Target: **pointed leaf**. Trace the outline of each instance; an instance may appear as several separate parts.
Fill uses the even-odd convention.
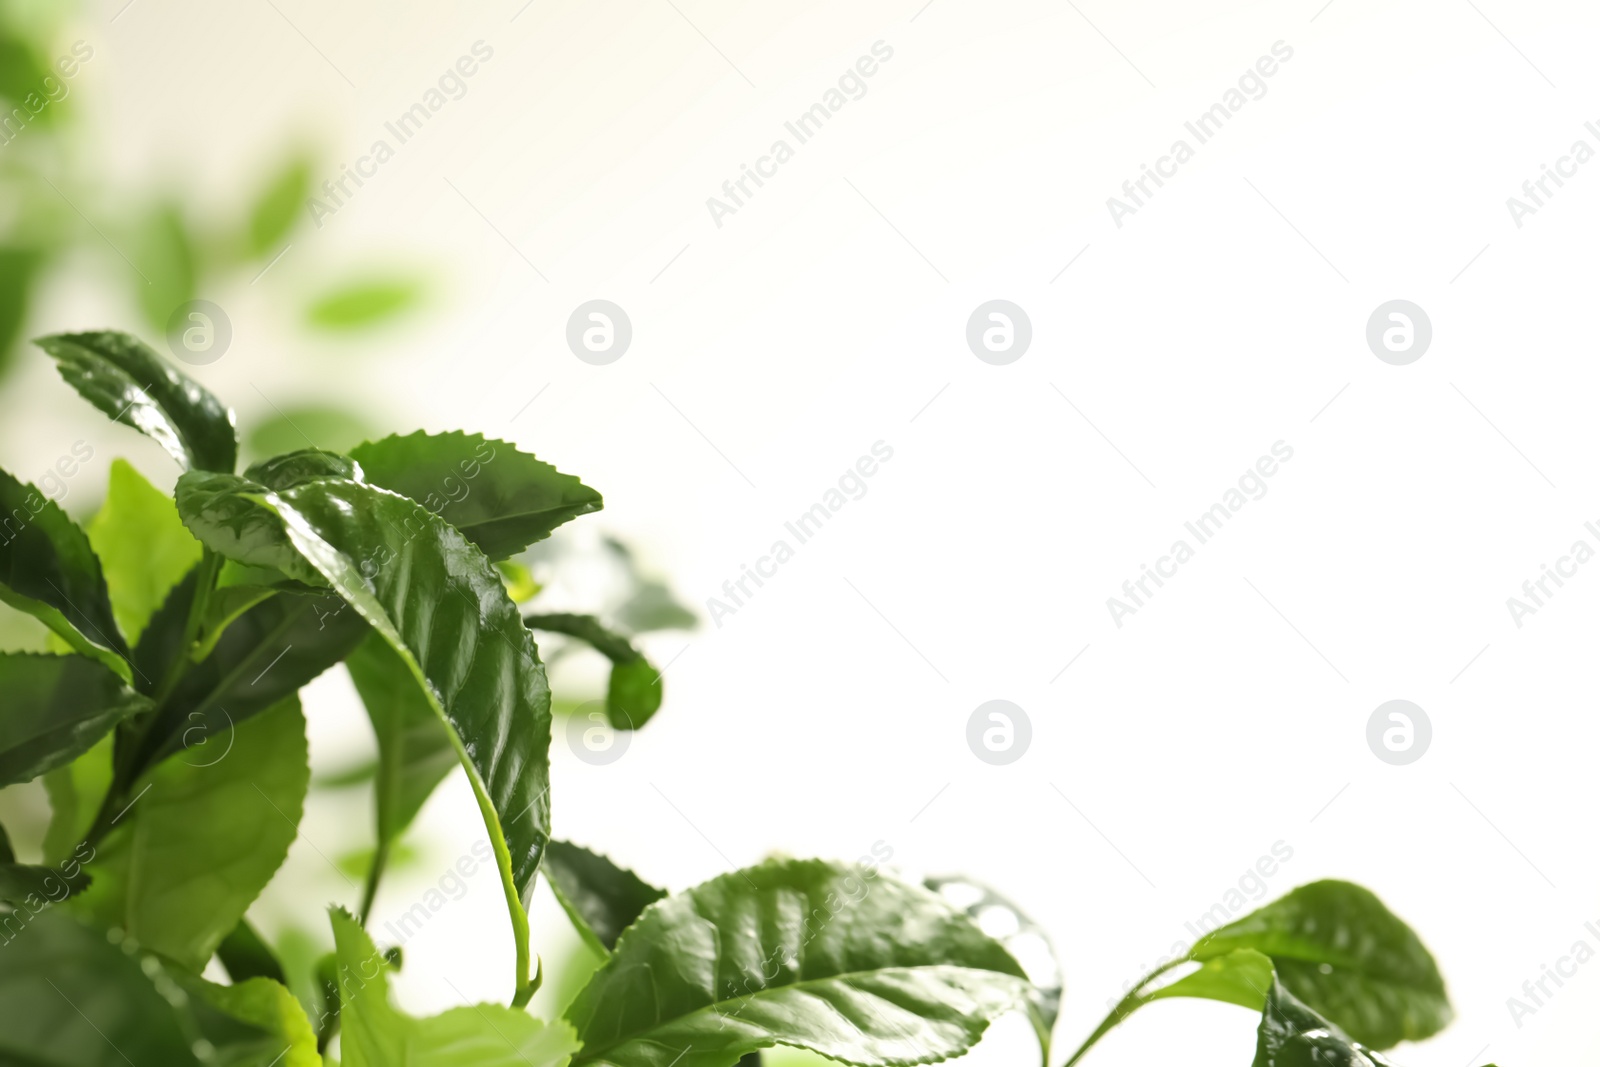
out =
[[[1252,948],[1273,959],[1278,979],[1289,992],[1368,1046],[1388,1049],[1403,1040],[1420,1040],[1440,1031],[1453,1016],[1443,981],[1432,956],[1409,926],[1387,909],[1374,893],[1347,882],[1328,880],[1302,886],[1262,908],[1209,934],[1191,950],[1190,958],[1203,961],[1243,948]]]
[[[749,1052],[779,1043],[807,1048],[846,1063],[875,1066],[933,1062],[970,1050],[995,1016],[1026,1004],[1027,983],[1017,962],[967,918],[925,888],[867,875],[856,867],[815,861],[774,861],[723,876],[651,906],[619,939],[615,950],[566,1012],[585,1045],[573,1062],[621,1067],[662,1067],[677,1057],[677,1067],[729,1067]]]
[[[233,413],[202,387],[183,374],[133,335],[112,331],[51,335],[35,342],[57,361],[62,377],[103,413],[152,437],[185,469],[232,471],[236,463],[237,445]]]
[[[1229,1003],[1257,1011],[1262,1010],[1275,979],[1272,960],[1254,949],[1240,949],[1207,959],[1198,969],[1169,984],[1143,996],[1140,1003],[1170,998],[1202,998]]]
[[[115,622],[104,575],[87,537],[58,506],[35,489],[0,469],[0,600],[41,620],[75,650],[100,661],[129,681],[133,676],[126,659],[128,648]]]
[[[132,258],[139,266],[130,279],[138,303],[149,326],[155,331],[165,331],[170,317],[179,306],[195,298],[197,282],[197,259],[193,236],[179,206],[170,202],[159,204],[150,209],[135,227],[131,236]]]
[[[423,296],[424,286],[416,279],[396,278],[370,278],[347,283],[324,294],[313,302],[307,312],[307,321],[313,326],[332,331],[356,330],[378,325],[415,307]]]
[[[297,551],[392,646],[445,724],[477,797],[505,887],[518,950],[518,1003],[532,992],[525,906],[549,835],[548,761],[551,721],[548,684],[534,644],[490,561],[454,528],[417,503],[374,486],[340,479],[322,479],[277,492],[238,478],[192,472],[179,480],[177,495],[181,514],[200,540],[225,555],[238,544],[231,529],[218,529],[210,517],[224,511],[237,523],[243,508],[254,507],[270,516],[287,534],[280,551]]]
[[[172,498],[156,489],[132,466],[120,458],[112,461],[106,500],[87,528],[88,540],[103,569],[115,617],[129,644],[136,644],[143,629],[170,592],[201,559],[201,546],[183,525]]]
[[[125,685],[121,678],[99,663],[83,657],[8,653],[0,655],[0,692],[4,693],[4,710],[0,717],[0,786],[29,781],[75,760],[127,717],[149,710],[151,703]]]
[[[386,960],[356,921],[340,909],[330,911],[338,955],[338,978],[342,1023],[341,1053],[343,1067],[528,1067],[563,1067],[578,1045],[569,1026],[560,1021],[548,1025],[522,1011],[491,1003],[458,1008],[430,1018],[417,1019],[404,1015],[390,1003]]]
[[[565,841],[551,840],[543,866],[547,879],[559,902],[585,941],[604,956],[613,950],[621,933],[636,920],[646,907],[667,895],[665,891],[647,884],[631,871],[617,866],[604,856]]]
[[[578,480],[504,442],[458,432],[433,435],[419,432],[363,444],[352,450],[350,456],[362,465],[366,481],[413,499],[445,519],[494,560],[505,559],[546,536],[561,524],[602,507],[601,495]]]
[[[104,840],[88,869],[94,883],[74,904],[102,925],[119,927],[145,947],[196,971],[202,969],[282,863],[295,837],[309,780],[304,719],[297,700],[292,697],[237,727],[202,753],[210,763],[189,762],[197,753],[186,752],[162,762],[135,784],[130,805]]]
[[[311,190],[311,161],[304,156],[297,156],[275,175],[259,195],[251,211],[245,245],[247,254],[254,258],[277,252],[297,221],[302,205],[306,203]]]
[[[630,730],[643,727],[659,709],[663,698],[662,676],[625,637],[606,628],[594,616],[570,614],[537,614],[527,616],[523,622],[532,629],[558,633],[584,641],[612,662],[606,701],[607,722],[615,729]]]
[[[28,1067],[69,1064],[73,1067],[126,1067],[129,1063],[167,1067],[198,1067],[176,1009],[158,991],[142,967],[139,956],[112,943],[105,934],[77,922],[61,908],[48,908],[24,923],[15,912],[0,927],[5,965],[0,968],[0,1061]]]

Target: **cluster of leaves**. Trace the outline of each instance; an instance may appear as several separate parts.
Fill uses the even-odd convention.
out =
[[[505,443],[459,433],[389,437],[340,454],[303,449],[235,471],[238,447],[232,411],[130,335],[88,332],[42,339],[66,381],[104,413],[155,438],[183,469],[171,498],[119,463],[103,511],[83,530],[36,490],[0,471],[0,598],[46,625],[61,655],[0,654],[0,787],[43,778],[54,814],[37,862],[22,862],[0,832],[0,1060],[98,1067],[122,1062],[310,1067],[330,1063],[333,1036],[345,1066],[730,1067],[781,1043],[865,1067],[927,1063],[966,1053],[1001,1013],[1025,1011],[1037,1031],[1046,1065],[1062,992],[1058,966],[1030,974],[1013,942],[986,934],[984,916],[1007,909],[1018,937],[1042,932],[995,892],[962,880],[902,881],[872,861],[771,860],[671,895],[597,854],[550,836],[551,695],[534,632],[590,643],[613,663],[606,711],[616,729],[641,728],[661,705],[660,677],[626,639],[589,616],[521,613],[497,564],[602,503],[595,490]],[[1242,1005],[1261,1013],[1255,1067],[1385,1064],[1374,1049],[1433,1035],[1451,1016],[1442,978],[1421,940],[1369,892],[1344,882],[1314,882],[1219,930],[1138,984],[1066,1064],[1137,1009],[1158,1000],[1188,996]],[[390,852],[435,786],[459,764],[476,796],[514,934],[516,962],[509,1005],[475,1005],[414,1019],[393,1005],[388,984],[402,957],[377,945],[364,927]],[[310,776],[300,687],[342,661],[356,684],[377,738],[375,855],[359,909],[330,912],[335,952],[320,965],[316,995],[296,997],[280,960],[244,918],[295,840]],[[525,908],[541,870],[586,943],[605,959],[558,1020],[542,1021],[523,1010],[538,985]],[[215,958],[232,981],[221,985],[201,976]]]

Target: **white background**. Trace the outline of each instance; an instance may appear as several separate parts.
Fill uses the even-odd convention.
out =
[[[129,179],[196,190],[196,208],[236,204],[292,140],[349,163],[480,38],[495,56],[346,208],[298,241],[258,286],[210,294],[233,318],[233,349],[196,375],[256,420],[290,399],[369,396],[392,428],[475,429],[515,441],[605,492],[606,511],[582,523],[623,536],[699,610],[880,439],[895,458],[735,616],[648,642],[667,670],[667,707],[615,765],[589,767],[555,744],[555,827],[676,889],[777,851],[853,858],[881,839],[907,870],[977,874],[1020,902],[1055,935],[1069,985],[1057,1045],[1074,1048],[1119,993],[1280,840],[1294,849],[1269,891],[1328,876],[1365,883],[1416,927],[1439,959],[1460,1017],[1442,1036],[1395,1056],[1418,1067],[1579,1062],[1596,1054],[1597,963],[1516,1027],[1505,1002],[1600,920],[1593,810],[1596,565],[1516,628],[1504,602],[1599,520],[1591,317],[1600,162],[1585,168],[1519,230],[1505,202],[1600,119],[1593,9],[1574,3],[1316,1],[767,3],[648,0],[477,4],[459,12],[278,0],[225,5],[116,0],[88,11],[75,32],[97,50],[75,87],[109,166]],[[310,288],[330,263],[419,262],[444,283],[426,317],[355,349],[307,339],[281,324],[262,290]],[[399,995],[417,1010],[507,994],[511,946],[497,887],[482,879],[410,944]],[[97,446],[90,483],[119,452],[169,482],[160,454],[80,407],[39,358],[5,393],[3,461],[25,477],[85,437]],[[1089,1063],[1247,1063],[1255,1020],[1237,1008],[1201,1002],[1152,1006],[1097,1048]],[[1281,439],[1295,454],[1216,539],[1119,630],[1104,604]],[[321,858],[358,845],[371,825],[363,799],[319,799],[287,868],[255,913],[276,929],[303,899],[358,899]],[[895,54],[825,129],[719,229],[704,204],[881,39]],[[1253,100],[1120,230],[1105,205],[1279,40],[1295,52]],[[405,910],[480,833],[459,775],[423,813],[424,858],[385,888],[378,922]],[[633,347],[606,368],[574,359],[562,336],[572,308],[597,296],[622,304],[633,321]],[[313,689],[314,758],[336,768],[371,743],[344,677],[334,674]],[[1413,766],[1388,767],[1366,747],[1367,716],[1393,697],[1417,701],[1433,720],[1432,748]],[[991,698],[1014,700],[1032,718],[1032,747],[1008,768],[984,765],[965,746],[967,716]],[[1016,301],[1032,318],[1033,346],[1014,365],[987,366],[965,346],[967,316],[994,297]],[[1367,316],[1395,297],[1427,309],[1435,339],[1420,362],[1389,367],[1366,348]],[[133,312],[88,284],[52,291],[33,331],[130,324]],[[573,940],[541,889],[534,945],[555,968]],[[1026,1027],[1010,1019],[972,1062],[1028,1062]]]

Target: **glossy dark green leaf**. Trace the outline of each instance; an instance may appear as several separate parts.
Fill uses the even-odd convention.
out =
[[[232,471],[236,463],[237,447],[233,413],[196,382],[189,378],[132,335],[111,331],[51,335],[35,342],[56,360],[62,377],[103,413],[152,437],[185,469]]]
[[[431,434],[419,432],[363,444],[350,452],[361,465],[367,482],[411,498],[444,518],[494,560],[507,558],[546,536],[561,524],[602,507],[601,495],[583,483],[507,443],[458,432]]]
[[[1240,949],[1209,958],[1194,971],[1171,983],[1142,996],[1141,1003],[1170,998],[1200,998],[1230,1003],[1256,1011],[1261,1011],[1275,978],[1272,959],[1252,949]]]
[[[302,155],[289,160],[259,194],[251,210],[246,238],[246,253],[252,257],[260,258],[277,253],[299,218],[311,190],[311,161]]]
[[[612,664],[606,700],[607,719],[613,728],[627,730],[640,728],[648,722],[660,708],[663,696],[662,676],[625,637],[606,628],[593,616],[569,614],[533,614],[523,620],[531,629],[557,633],[583,641],[608,658]]]
[[[1338,1027],[1299,1001],[1280,984],[1275,981],[1267,997],[1258,1031],[1258,1043],[1252,1067],[1394,1067],[1393,1062],[1353,1039]]]
[[[307,310],[307,321],[312,326],[331,331],[342,331],[368,328],[385,323],[416,307],[424,295],[424,287],[418,280],[405,278],[369,278],[344,284],[318,297]]]
[[[366,914],[392,847],[436,787],[460,763],[449,731],[402,659],[381,635],[373,633],[346,659],[346,666],[372,723],[379,752],[374,788],[376,816],[376,842],[362,913]]]
[[[983,930],[998,941],[1023,967],[1032,987],[1030,998],[1036,1018],[1036,1023],[1046,1041],[1059,1015],[1063,986],[1061,968],[1052,943],[1046,931],[1016,904],[986,884],[965,876],[928,877],[923,883],[953,906],[966,913]]]
[[[334,594],[282,591],[250,605],[218,634],[202,635],[202,643],[215,642],[204,659],[191,665],[161,706],[132,765],[142,769],[180,750],[224,744],[230,730],[300,689],[348,655],[369,631],[361,617]],[[176,589],[153,618],[134,656],[143,673],[155,677],[171,659],[188,654],[183,647],[184,629],[197,575],[193,572]],[[202,763],[212,757],[196,753],[189,758]],[[226,590],[213,595],[226,601]]]
[[[341,909],[330,911],[338,954],[338,979],[342,1021],[341,1062],[344,1067],[562,1067],[578,1046],[570,1027],[563,1022],[545,1023],[520,1010],[493,1004],[463,1006],[429,1018],[413,1018],[397,1010],[390,1000],[386,960],[360,925]]]
[[[103,571],[85,533],[35,487],[18,481],[0,469],[0,600],[39,619],[74,649],[105,664],[128,681],[134,678],[126,657],[128,648],[115,622]]]
[[[268,488],[277,490],[286,489],[303,482],[326,477],[334,477],[361,480],[361,470],[354,461],[342,455],[319,449],[299,449],[258,462],[246,469],[243,476]]]
[[[164,333],[173,312],[196,297],[198,264],[195,242],[183,213],[177,203],[161,203],[150,210],[134,229],[127,253],[136,267],[129,278],[147,325],[157,333]]]
[[[1019,965],[1003,948],[931,891],[844,865],[813,861],[774,861],[723,876],[652,906],[620,938],[613,953],[566,1012],[584,1044],[572,1063],[640,1067],[727,1067],[749,1052],[779,1043],[807,1048],[846,1063],[865,1065],[926,1063],[967,1052],[996,1016],[1026,1004],[1028,984]]]
[[[0,786],[29,781],[70,762],[84,753],[122,721],[151,707],[151,702],[128,687],[120,677],[96,661],[84,657],[8,653],[0,654],[0,693],[4,693],[4,713],[0,715]]]
[[[16,910],[0,922],[0,1062],[26,1067],[127,1067],[128,1063],[166,1067],[199,1067],[176,1008],[158,991],[130,946],[113,944],[104,933],[76,922],[62,907],[49,907],[37,913]]]
[[[666,896],[666,892],[646,883],[631,871],[616,865],[604,856],[565,841],[551,840],[543,867],[547,879],[559,902],[587,944],[603,954],[612,952],[622,932],[636,920],[646,907]]]
[[[115,618],[129,643],[136,643],[146,624],[172,590],[201,559],[201,546],[183,525],[171,497],[152,486],[137,470],[120,458],[112,461],[106,500],[87,528],[89,543],[101,562]]]
[[[318,479],[277,493],[243,479],[192,472],[179,480],[177,495],[181,514],[202,542],[225,555],[238,548],[238,507],[254,507],[275,519],[288,536],[278,549],[298,552],[392,646],[449,729],[480,806],[505,886],[518,952],[518,1004],[533,992],[525,906],[549,835],[548,756],[551,722],[548,684],[534,644],[490,561],[455,529],[416,502],[373,486],[340,479]],[[227,517],[221,528],[212,519],[218,513]]]
[[[270,508],[263,507],[245,494],[253,490],[268,491],[260,483],[233,476],[194,472],[180,479],[175,489],[176,502],[187,527],[222,557],[247,567],[262,569],[310,585],[324,586],[328,584],[319,571],[296,550],[287,535],[282,517]]]
[[[243,982],[252,978],[267,978],[280,983],[286,982],[282,965],[271,948],[247,920],[241,920],[218,946],[217,956],[233,982]]]
[[[94,882],[73,904],[101,924],[120,928],[144,947],[199,972],[283,862],[295,838],[309,780],[304,719],[297,699],[291,697],[236,727],[213,744],[168,758],[133,784],[130,804],[101,843],[88,870]]]
[[[1262,908],[1209,934],[1190,951],[1191,958],[1203,961],[1243,948],[1255,949],[1272,959],[1279,980],[1291,994],[1368,1046],[1387,1049],[1404,1040],[1420,1040],[1440,1031],[1453,1017],[1444,983],[1433,957],[1408,925],[1387,909],[1374,893],[1347,882],[1328,880],[1302,886]]]

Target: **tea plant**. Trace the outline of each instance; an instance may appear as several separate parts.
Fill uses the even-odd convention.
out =
[[[54,812],[38,856],[23,862],[0,834],[0,1062],[36,1065],[323,1065],[335,1046],[346,1067],[727,1067],[780,1043],[868,1067],[936,1062],[968,1051],[998,1015],[1021,1010],[1033,1021],[1046,1065],[1061,997],[1059,976],[1026,972],[1007,944],[982,932],[975,914],[1009,904],[981,887],[903,881],[880,867],[885,853],[855,863],[775,859],[670,895],[591,851],[550,836],[551,695],[534,632],[587,642],[613,662],[605,713],[619,730],[644,727],[662,703],[661,677],[625,638],[589,616],[520,613],[496,564],[602,504],[598,492],[507,444],[461,433],[388,437],[340,455],[309,448],[235,470],[238,444],[231,410],[132,336],[107,332],[50,336],[39,341],[68,383],[105,414],[154,438],[183,469],[170,499],[119,462],[102,512],[83,530],[35,488],[0,471],[0,599],[48,626],[61,654],[0,654],[0,787],[42,778]],[[1452,1015],[1442,978],[1421,940],[1367,890],[1327,880],[1305,886],[1209,935],[1140,982],[1066,1061],[1069,1066],[1138,1008],[1177,996],[1221,1001],[1260,1012],[1256,1067],[1387,1063],[1373,1050],[1434,1035]],[[395,1008],[387,986],[403,960],[364,929],[391,851],[434,788],[459,763],[478,802],[516,946],[507,1005],[474,1005],[416,1019]],[[375,857],[357,908],[330,911],[334,952],[318,969],[322,985],[297,999],[275,954],[244,918],[296,839],[310,775],[300,687],[342,661],[356,684],[377,738]],[[523,1009],[540,982],[525,909],[541,870],[580,934],[605,959],[560,1018],[542,1022]],[[215,959],[231,981],[201,977]]]

